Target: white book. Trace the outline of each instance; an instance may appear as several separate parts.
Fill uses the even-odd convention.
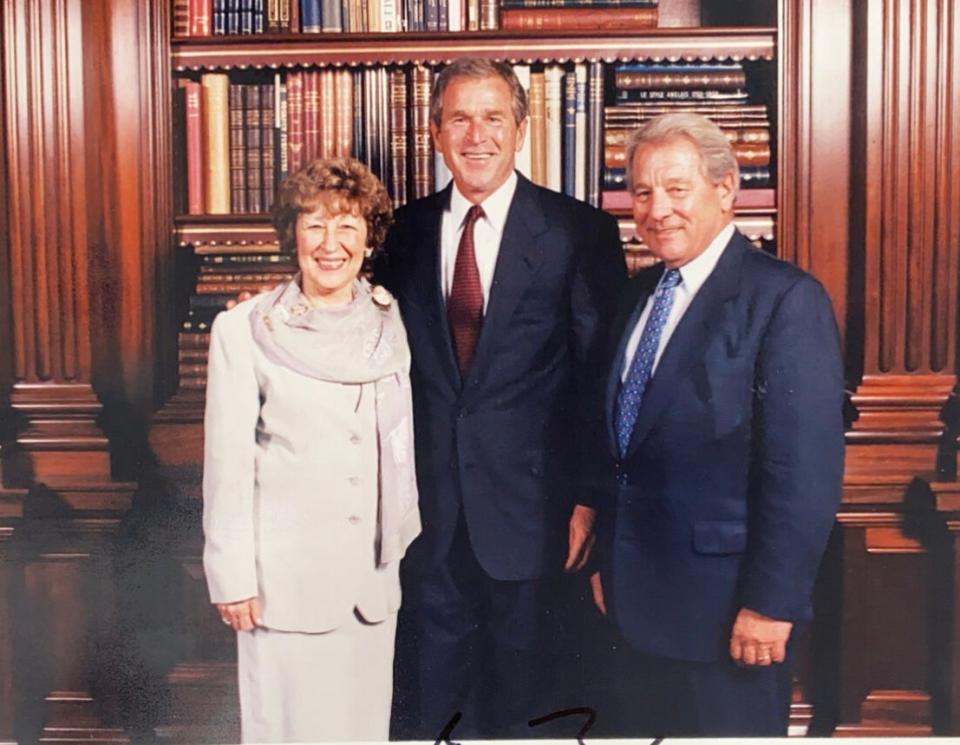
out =
[[[459,32],[465,30],[464,17],[464,0],[447,0],[447,10],[448,30],[452,32]]]
[[[550,65],[545,70],[545,99],[547,178],[546,187],[562,193],[562,135],[563,125],[562,94],[564,69],[558,65]]]
[[[380,23],[382,31],[387,32],[395,32],[399,31],[397,0],[380,0]]]
[[[516,167],[519,172],[527,178],[531,177],[531,150],[529,133],[527,133],[522,146],[516,157]],[[513,69],[520,83],[529,97],[530,78],[530,67],[527,65],[514,65]]]
[[[587,117],[587,67],[585,63],[577,63],[574,69],[576,84],[575,145],[575,197],[580,200],[586,201],[587,197],[587,130],[588,126]]]

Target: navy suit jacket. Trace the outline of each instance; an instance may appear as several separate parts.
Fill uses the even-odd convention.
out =
[[[820,283],[799,269],[753,248],[743,236],[736,232],[675,330],[646,389],[627,453],[618,460],[613,429],[613,416],[627,340],[664,267],[653,267],[632,280],[615,324],[618,342],[612,350],[606,393],[608,459],[615,461],[616,485],[611,484],[608,516],[613,516],[604,582],[618,626],[631,644],[642,653],[692,661],[713,661],[728,653],[729,636],[736,613],[744,606],[774,618],[796,621],[808,616],[812,585],[839,503],[843,466],[843,381],[837,330],[831,304]]]
[[[603,355],[618,292],[626,276],[616,220],[598,210],[520,178],[508,213],[483,324],[472,366],[463,380],[456,364],[440,281],[440,230],[443,211],[449,204],[451,187],[401,208],[388,236],[384,261],[376,276],[398,297],[411,348],[417,468],[423,531],[408,553],[408,570],[433,566],[447,555],[459,515],[463,511],[473,551],[486,574],[498,580],[532,579],[562,568],[567,536],[566,522],[574,503],[595,503],[598,489],[585,476],[581,464],[597,465],[605,443],[582,436],[595,428],[583,423],[587,416],[597,420],[604,376]]]

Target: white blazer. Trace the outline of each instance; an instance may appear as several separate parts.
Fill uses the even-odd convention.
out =
[[[379,622],[400,607],[399,561],[378,569],[375,554],[378,500],[378,455],[373,384],[339,384],[312,379],[267,360],[252,338],[249,316],[259,298],[252,298],[217,316],[212,328],[206,399],[203,490],[204,566],[212,603],[220,603],[260,597],[264,626],[278,630],[313,632],[332,630],[346,621],[356,608],[366,621]]]

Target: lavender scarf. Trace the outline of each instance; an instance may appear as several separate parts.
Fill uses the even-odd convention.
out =
[[[254,341],[271,361],[314,379],[343,384],[373,383],[379,448],[379,520],[378,563],[382,566],[400,559],[421,529],[413,452],[412,404],[409,379],[410,355],[404,328],[393,297],[382,287],[371,288],[364,279],[354,282],[354,299],[346,305],[315,308],[301,292],[298,277],[268,293],[258,302],[250,317]]]

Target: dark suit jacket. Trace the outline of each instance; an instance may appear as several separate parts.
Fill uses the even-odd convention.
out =
[[[810,592],[840,498],[843,464],[843,382],[837,330],[831,304],[820,283],[801,270],[753,248],[743,236],[736,232],[672,335],[644,395],[627,454],[615,467],[618,475],[609,504],[615,517],[604,585],[611,597],[615,619],[630,643],[643,653],[694,661],[712,661],[728,653],[729,634],[736,612],[743,606],[775,618],[796,621],[808,615]],[[626,341],[663,270],[659,265],[633,279],[615,325],[618,343],[613,350],[606,395],[608,458],[617,459],[612,421]]]
[[[430,567],[446,555],[462,508],[475,556],[489,576],[501,580],[533,579],[561,567],[566,546],[566,522],[574,502],[585,503],[596,500],[582,477],[581,463],[596,464],[605,444],[578,438],[603,386],[603,333],[608,331],[618,293],[626,273],[615,219],[591,207],[533,184],[521,176],[507,217],[482,330],[471,369],[462,382],[455,360],[440,279],[440,230],[442,214],[449,203],[451,187],[401,209],[387,239],[386,260],[376,275],[399,299],[412,353],[416,450],[423,532],[408,553],[407,568]]]

